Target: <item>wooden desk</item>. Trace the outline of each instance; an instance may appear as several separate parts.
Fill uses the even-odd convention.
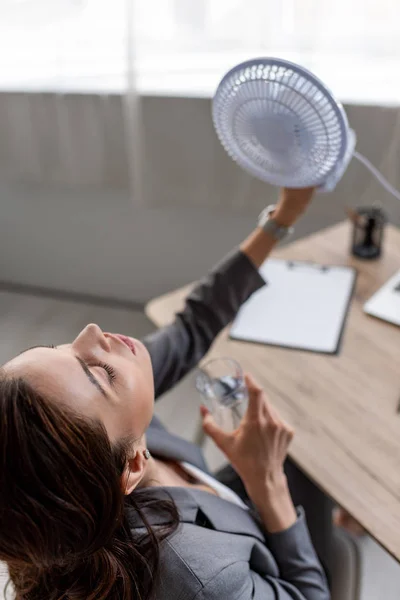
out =
[[[386,234],[384,257],[380,261],[364,262],[349,256],[350,227],[346,222],[296,242],[274,252],[276,257],[316,261],[327,264],[351,265],[357,268],[359,275],[339,356],[327,356],[228,340],[227,329],[221,334],[208,356],[230,355],[259,380],[283,415],[297,429],[290,455],[312,479],[352,515],[396,558],[400,561],[400,415],[395,414],[400,398],[400,328],[365,315],[362,310],[363,303],[392,275],[400,268],[400,231],[390,225]],[[147,314],[159,327],[169,323],[176,311],[180,309],[191,285],[151,301],[146,308]]]

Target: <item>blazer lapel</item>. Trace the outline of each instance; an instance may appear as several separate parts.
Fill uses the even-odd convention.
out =
[[[178,487],[148,488],[147,492],[153,496],[155,500],[172,499],[177,506],[181,522],[195,524],[203,514],[216,531],[242,535],[253,536],[265,544],[266,540],[263,532],[251,512],[231,502],[222,499],[210,493],[191,488]],[[150,525],[164,525],[168,517],[157,511],[157,502],[152,506],[143,510]],[[137,528],[142,526],[140,519],[134,511],[130,511],[129,515],[131,526]]]
[[[199,447],[167,431],[164,427],[160,426],[158,419],[153,419],[146,433],[147,445],[148,449],[153,455],[175,461],[186,461],[208,473],[209,471],[205,462],[202,452]]]
[[[198,490],[192,489],[188,491],[194,496],[199,508],[207,517],[216,530],[231,533],[245,535],[250,535],[265,543],[265,537],[262,530],[253,516],[251,511],[243,508],[229,501],[224,500],[212,494]]]

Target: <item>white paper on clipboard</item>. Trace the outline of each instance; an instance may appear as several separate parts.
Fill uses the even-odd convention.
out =
[[[230,333],[231,338],[235,339],[310,351],[333,354],[338,352],[357,272],[350,267],[338,266],[324,266],[306,262],[271,259],[263,264],[259,271],[268,285],[252,295],[239,312],[232,326]]]

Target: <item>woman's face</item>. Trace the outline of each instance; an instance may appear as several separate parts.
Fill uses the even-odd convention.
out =
[[[34,386],[37,391],[73,409],[78,413],[90,418],[100,419],[105,426],[112,442],[127,436],[141,437],[147,428],[152,418],[154,399],[153,373],[150,357],[145,347],[140,341],[115,334],[104,333],[97,325],[89,324],[72,343],[53,347],[36,347],[23,352],[4,366],[5,371],[16,377],[21,376]]]

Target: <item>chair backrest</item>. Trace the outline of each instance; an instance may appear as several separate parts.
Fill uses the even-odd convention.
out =
[[[361,566],[361,554],[357,539],[344,531],[336,528],[334,532],[334,546],[331,591],[331,600],[360,600]]]

